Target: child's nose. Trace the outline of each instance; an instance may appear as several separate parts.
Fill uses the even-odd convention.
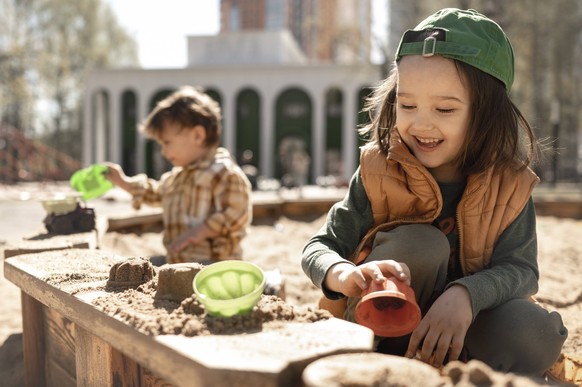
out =
[[[429,113],[425,111],[419,110],[416,115],[414,123],[414,127],[419,130],[429,130],[433,128],[432,119],[431,121],[430,115]]]

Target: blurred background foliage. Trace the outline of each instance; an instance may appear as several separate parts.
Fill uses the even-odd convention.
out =
[[[100,0],[0,0],[0,109],[0,119],[3,124],[15,128],[28,137],[37,139],[77,160],[81,159],[82,100],[85,81],[89,72],[96,69],[137,65],[137,47],[135,42],[119,24],[108,5]]]

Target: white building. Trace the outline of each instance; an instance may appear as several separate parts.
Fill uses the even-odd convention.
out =
[[[281,177],[279,146],[284,138],[295,138],[303,141],[310,160],[310,181],[321,175],[338,174],[348,179],[358,164],[358,141],[357,126],[365,120],[360,113],[363,99],[378,82],[381,73],[379,66],[368,64],[336,65],[332,64],[308,64],[288,31],[276,31],[227,33],[214,36],[188,38],[188,66],[183,69],[164,69],[154,70],[134,69],[100,70],[91,74],[86,88],[83,156],[85,165],[108,160],[121,164],[128,174],[147,172],[150,176],[158,177],[168,166],[161,162],[155,148],[157,144],[137,133],[137,124],[145,118],[157,101],[182,85],[200,86],[221,104],[223,116],[222,144],[239,160],[244,150],[253,150],[254,163],[264,177]],[[341,170],[330,160],[341,159]]]

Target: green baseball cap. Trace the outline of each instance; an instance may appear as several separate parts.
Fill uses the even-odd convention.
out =
[[[512,46],[508,38],[499,25],[490,19],[474,10],[462,10],[454,8],[446,8],[438,11],[424,20],[413,29],[406,31],[403,35],[396,53],[396,61],[405,55],[416,55],[431,56],[437,54],[447,58],[461,61],[475,67],[500,80],[504,83],[507,93],[511,88],[514,77],[514,56]]]

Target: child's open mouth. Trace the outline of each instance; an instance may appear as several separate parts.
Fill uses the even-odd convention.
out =
[[[438,146],[438,145],[444,141],[444,140],[433,138],[425,138],[415,137],[417,143],[420,148],[431,149],[432,149]]]

